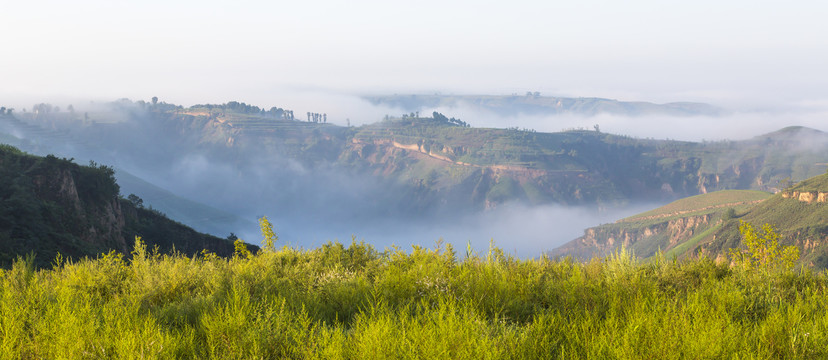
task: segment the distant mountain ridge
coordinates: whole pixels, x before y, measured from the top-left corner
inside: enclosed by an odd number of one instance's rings
[[[559,114],[575,114],[587,116],[594,116],[602,113],[615,115],[630,116],[655,115],[688,116],[717,116],[726,113],[724,109],[709,104],[689,102],[676,102],[661,104],[638,101],[620,101],[612,99],[584,97],[573,98],[565,97],[542,96],[538,93],[528,93],[524,95],[499,96],[495,95],[424,95],[410,94],[371,96],[363,96],[364,99],[375,105],[383,105],[402,109],[407,112],[414,111],[429,111],[443,107],[456,107],[463,104],[481,108],[501,115],[540,114],[554,115]]]

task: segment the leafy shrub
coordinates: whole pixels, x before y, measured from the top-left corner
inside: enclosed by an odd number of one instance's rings
[[[788,270],[792,269],[799,258],[799,251],[797,247],[793,246],[780,247],[778,243],[779,235],[770,224],[763,224],[761,234],[749,223],[742,221],[739,228],[742,237],[742,241],[747,248],[742,250],[736,249],[730,249],[729,253],[731,258],[737,266],[749,271],[757,269],[765,271]]]

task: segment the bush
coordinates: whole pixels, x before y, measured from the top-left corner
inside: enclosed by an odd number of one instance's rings
[[[742,241],[748,249],[730,249],[729,253],[731,258],[735,265],[742,268],[747,271],[760,270],[766,271],[789,270],[793,268],[799,258],[799,251],[797,247],[793,246],[780,247],[778,243],[779,235],[770,224],[763,224],[761,234],[749,223],[742,221],[739,228],[742,237]]]

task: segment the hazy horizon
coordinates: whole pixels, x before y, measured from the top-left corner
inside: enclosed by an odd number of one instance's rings
[[[148,99],[153,95],[179,105],[237,100],[258,105],[280,103],[279,96],[294,96],[283,105],[290,108],[302,107],[299,94],[316,92],[345,95],[404,93],[506,94],[536,91],[553,96],[596,97],[650,102],[697,101],[742,110],[828,105],[828,78],[821,70],[828,57],[828,25],[822,20],[828,5],[813,0],[783,5],[756,1],[673,3],[642,1],[624,4],[606,1],[562,2],[522,1],[509,3],[478,1],[391,3],[378,1],[274,3],[249,0],[235,3],[151,0],[135,3],[84,0],[75,2],[39,1],[6,3],[7,16],[0,25],[5,53],[0,59],[1,99],[59,97],[106,100],[115,98]]]
[[[472,127],[497,128],[519,127],[544,132],[557,132],[575,128],[591,129],[598,124],[603,132],[633,137],[690,141],[744,140],[791,126],[803,126],[827,132],[828,107],[824,108],[818,103],[789,108],[744,110],[722,107],[724,113],[720,115],[681,116],[660,114],[638,115],[624,115],[601,113],[590,116],[576,113],[550,114],[535,113],[531,114],[516,113],[508,115],[499,114],[467,102],[460,102],[454,106],[424,107],[423,114],[430,114],[433,110],[467,121]],[[292,95],[299,107],[291,107],[281,102],[261,103],[250,102],[238,97],[214,101],[199,101],[181,104],[160,97],[159,101],[185,106],[209,103],[220,104],[232,101],[238,101],[268,109],[274,106],[294,110],[300,120],[306,112],[328,113],[328,123],[343,126],[347,124],[356,126],[380,122],[385,115],[399,116],[409,110],[382,105],[371,104],[359,95],[349,95],[342,93],[332,93],[303,91]],[[124,97],[91,100],[82,98],[54,97],[27,98],[14,107],[13,102],[0,103],[0,106],[13,106],[19,114],[24,109],[31,111],[33,105],[42,102],[51,103],[64,109],[70,104],[79,111],[96,108]],[[150,98],[126,98],[132,101],[150,101]],[[478,95],[512,95],[508,94],[473,94]],[[542,93],[541,96],[556,96]],[[649,102],[640,99],[631,101]]]

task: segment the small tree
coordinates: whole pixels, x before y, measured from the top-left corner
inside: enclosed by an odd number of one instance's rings
[[[241,259],[253,259],[253,254],[249,250],[243,240],[237,237],[234,241],[234,258]]]
[[[781,247],[778,243],[779,235],[770,224],[764,224],[761,229],[761,234],[749,223],[741,221],[739,229],[742,237],[742,241],[748,249],[730,249],[729,254],[735,265],[742,267],[748,271],[759,269],[767,271],[784,270],[788,270],[792,269],[799,258],[799,249],[795,246],[789,246]]]
[[[722,220],[727,221],[732,219],[736,217],[736,213],[734,208],[730,207],[722,214]]]
[[[259,219],[259,223],[262,234],[264,238],[263,241],[264,249],[262,250],[269,251],[275,251],[275,242],[278,241],[278,237],[272,229],[272,225],[266,217],[264,216]]]
[[[134,194],[129,194],[127,198],[136,208],[143,208],[143,201],[141,198]]]

